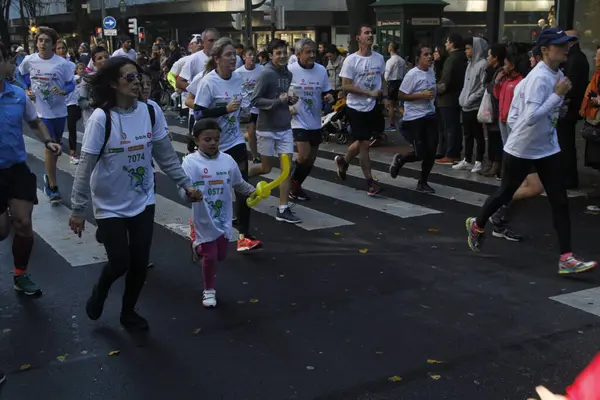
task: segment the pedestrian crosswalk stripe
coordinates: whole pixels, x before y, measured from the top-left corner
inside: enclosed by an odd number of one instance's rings
[[[564,294],[552,297],[550,299],[572,307],[589,313],[600,317],[600,301],[597,300],[600,298],[600,287],[596,287],[589,289],[583,290],[571,293]]]
[[[62,204],[53,205],[46,200],[46,196],[43,191],[38,189],[37,194],[40,203],[34,207],[32,217],[33,230],[73,267],[77,267],[87,265],[108,261],[103,246],[96,242],[95,237],[96,227],[91,224],[86,224],[86,229],[82,234],[81,238],[74,234],[69,226],[69,219],[71,215],[71,210]]]

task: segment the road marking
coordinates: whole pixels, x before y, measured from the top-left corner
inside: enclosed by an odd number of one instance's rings
[[[34,231],[73,267],[77,267],[99,263],[107,261],[107,257],[103,246],[96,242],[95,237],[96,231],[96,227],[90,223],[86,224],[86,229],[82,234],[81,239],[73,233],[69,226],[69,221],[71,214],[71,210],[63,204],[52,205],[47,199],[47,197],[42,190],[38,189],[37,194],[40,203],[34,207],[32,217],[32,223]]]
[[[409,218],[432,214],[440,214],[440,211],[401,201],[381,196],[372,197],[367,195],[365,190],[357,190],[353,188],[314,178],[308,177],[305,181],[302,186],[306,190],[330,197],[338,200],[402,218]],[[278,168],[273,168],[271,172],[262,176],[273,180],[277,178],[281,172]]]
[[[598,287],[589,289],[566,294],[550,297],[550,299],[600,317],[600,287]]]

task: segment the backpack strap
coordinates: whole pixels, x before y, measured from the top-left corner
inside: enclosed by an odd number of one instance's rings
[[[150,116],[152,127],[153,129],[156,121],[156,115],[154,107],[151,104],[147,103],[146,103]]]
[[[105,114],[105,134],[103,144],[98,155],[95,165],[98,163],[101,157],[104,152],[110,137],[111,133],[111,128],[112,124],[111,119],[111,114],[110,110],[103,108],[102,109]]]

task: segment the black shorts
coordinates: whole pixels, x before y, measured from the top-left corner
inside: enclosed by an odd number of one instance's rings
[[[293,129],[293,137],[295,142],[309,142],[311,146],[318,146],[322,141],[322,133],[320,129],[313,130],[297,129]]]
[[[258,119],[258,114],[253,114],[252,112],[250,115],[249,122],[252,123],[256,124]]]
[[[374,134],[380,134],[385,128],[385,122],[381,105],[377,104],[371,111],[365,112],[357,111],[347,106],[347,115],[350,125],[352,138],[360,141],[366,141],[371,139]]]
[[[396,80],[392,81],[388,81],[388,99],[394,101],[398,102],[398,97],[399,91],[402,81],[400,80]]]
[[[7,209],[9,200],[15,199],[22,200],[37,204],[37,186],[36,177],[25,163],[20,163],[4,169],[0,169],[0,214],[3,214]]]

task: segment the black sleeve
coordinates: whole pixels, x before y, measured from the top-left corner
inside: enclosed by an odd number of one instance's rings
[[[217,118],[225,115],[228,114],[226,105],[222,107],[208,108],[197,105],[194,105],[194,110],[198,110],[202,111],[202,116],[205,118]]]

